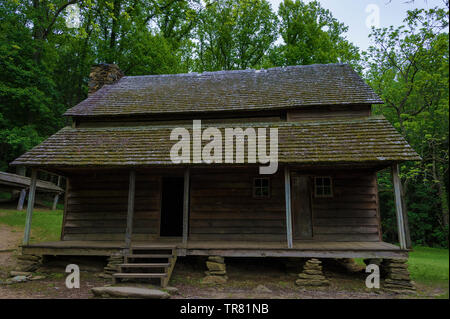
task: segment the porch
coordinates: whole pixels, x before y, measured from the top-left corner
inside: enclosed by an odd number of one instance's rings
[[[165,247],[176,247],[178,256],[209,256],[214,255],[228,257],[287,257],[310,258],[408,258],[408,250],[401,249],[397,246],[383,242],[332,242],[310,241],[294,241],[292,248],[288,248],[286,242],[263,242],[241,241],[205,241],[189,240],[183,245],[182,239],[160,238],[150,241],[138,241],[131,243],[132,247],[160,248]],[[125,241],[54,241],[22,245],[23,254],[63,256],[67,255],[80,256],[109,256],[115,252],[121,251],[126,248]]]
[[[130,248],[142,246],[153,248],[173,247],[179,256],[194,255],[201,256],[250,257],[359,258],[407,258],[408,251],[405,213],[402,208],[400,187],[395,187],[395,191],[400,247],[382,241],[376,181],[376,168],[372,168],[308,169],[285,165],[284,169],[270,177],[270,196],[261,199],[254,196],[254,179],[257,175],[256,168],[207,168],[118,170],[108,171],[71,171],[67,180],[64,216],[61,241],[29,244],[29,230],[31,225],[32,203],[28,208],[27,226],[23,246],[23,253],[37,255],[85,255],[108,256],[117,251],[128,252]],[[330,176],[333,181],[333,197],[314,197],[315,189],[311,189],[309,176]],[[392,166],[394,185],[399,186],[397,165]],[[172,183],[165,187],[165,180],[177,180],[176,187]]]

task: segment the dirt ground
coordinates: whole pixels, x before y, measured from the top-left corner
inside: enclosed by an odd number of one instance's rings
[[[3,270],[14,266],[15,262],[15,257],[14,259],[13,254],[16,250],[24,234],[17,229],[10,227],[6,225],[0,224],[0,278],[2,275],[1,270]]]
[[[361,271],[351,273],[332,261],[324,264],[324,271],[331,283],[330,287],[323,290],[312,289],[308,290],[301,289],[295,285],[296,278],[301,269],[301,262],[294,267],[286,268],[286,259],[268,258],[261,263],[261,259],[243,258],[227,258],[227,271],[229,279],[225,286],[205,286],[200,283],[205,271],[205,258],[197,257],[178,258],[170,284],[178,289],[178,293],[171,298],[191,298],[195,299],[208,298],[224,299],[229,298],[261,298],[316,299],[320,298],[333,299],[382,299],[405,298],[432,298],[445,292],[438,288],[418,286],[418,294],[414,296],[402,296],[390,294],[379,290],[368,290],[365,286],[365,274]],[[90,291],[91,287],[110,285],[110,280],[99,278],[98,275],[107,261],[103,258],[72,258],[64,260],[49,260],[45,267],[38,270],[36,274],[47,276],[42,280],[11,284],[3,284],[16,262],[17,248],[22,236],[21,232],[5,225],[0,225],[0,299],[23,298],[94,298]],[[65,285],[66,275],[64,266],[70,263],[77,263],[81,269],[80,288],[68,289]],[[143,283],[133,285],[144,286],[151,286]]]

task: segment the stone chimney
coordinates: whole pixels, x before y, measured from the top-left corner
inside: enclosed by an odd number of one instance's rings
[[[120,78],[124,76],[123,72],[119,68],[116,64],[106,64],[102,63],[102,64],[93,65],[89,75],[90,79],[88,84],[89,88],[88,94],[90,95],[97,91],[101,88],[106,84],[113,84],[120,80]]]

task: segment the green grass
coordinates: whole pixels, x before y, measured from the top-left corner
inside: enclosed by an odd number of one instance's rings
[[[437,248],[417,246],[409,254],[408,266],[411,277],[416,282],[429,285],[436,285],[448,287],[449,283],[449,250],[445,248]],[[363,258],[358,258],[354,260],[359,264],[364,265]]]
[[[33,213],[31,231],[31,236],[30,241],[33,242],[54,241],[59,240],[61,231],[62,219],[63,215],[61,210],[52,211],[35,209]],[[26,211],[21,211],[0,209],[0,223],[15,227],[24,228],[25,223]]]
[[[423,247],[417,246],[419,247],[414,247],[414,251],[409,254],[409,268],[412,279],[418,282],[425,283],[431,283],[448,284],[449,278],[449,250],[440,248]]]

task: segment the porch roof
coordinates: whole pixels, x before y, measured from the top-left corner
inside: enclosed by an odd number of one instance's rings
[[[0,172],[0,185],[12,189],[20,189],[29,188],[31,183],[31,178],[29,177],[19,175],[5,172]],[[51,182],[41,180],[37,180],[36,186],[37,190],[46,192],[61,193],[65,191],[60,187]]]
[[[209,127],[214,126],[221,130],[223,140],[225,127],[233,128],[240,127],[244,129],[248,127],[261,128],[278,128],[278,163],[315,164],[352,163],[384,163],[411,160],[421,160],[418,155],[384,117],[367,117],[369,118],[305,122],[280,122],[244,124],[240,123],[231,123],[216,125],[208,124]],[[171,161],[170,154],[171,147],[178,141],[170,140],[171,131],[178,126],[164,126],[113,127],[91,128],[64,128],[39,145],[22,155],[10,164],[15,165],[22,165],[40,167],[115,167],[158,165],[176,165]],[[192,137],[192,127],[185,127],[189,131]],[[210,141],[202,141],[203,146]]]

